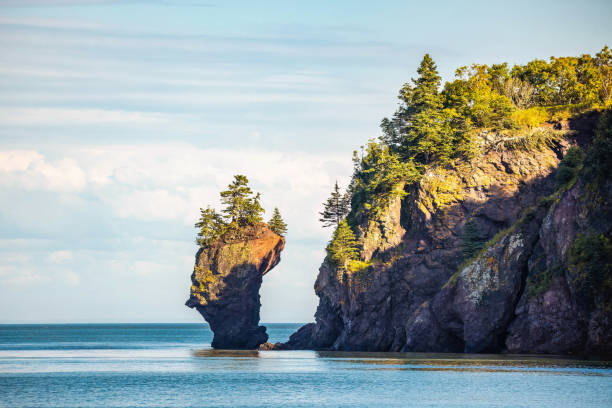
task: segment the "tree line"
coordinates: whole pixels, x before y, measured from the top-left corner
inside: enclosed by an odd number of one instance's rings
[[[391,118],[383,118],[380,125],[382,133],[378,140],[372,140],[353,154],[354,169],[351,181],[343,195],[336,184],[321,214],[324,226],[336,226],[335,231],[327,248],[328,255],[333,262],[344,267],[358,256],[358,246],[350,216],[359,210],[374,219],[392,198],[406,193],[397,185],[416,183],[428,167],[449,164],[456,160],[471,160],[478,154],[479,148],[476,139],[477,130],[484,129],[501,132],[516,130],[542,120],[542,114],[564,106],[588,108],[599,107],[609,108],[612,102],[612,52],[606,46],[594,56],[587,54],[577,57],[551,57],[548,61],[538,59],[510,68],[507,63],[489,65],[475,64],[458,68],[454,80],[443,85],[435,63],[429,54],[425,54],[417,70],[418,77],[403,85],[399,92],[399,107]]]
[[[248,184],[248,178],[243,175],[235,175],[233,181],[228,186],[227,190],[220,192],[221,202],[223,207],[220,213],[210,207],[200,209],[200,217],[195,226],[198,230],[196,242],[201,246],[207,246],[222,238],[226,241],[237,240],[243,238],[244,228],[263,222],[263,215],[265,211],[260,203],[261,193],[254,194]],[[275,208],[268,224],[272,231],[282,236],[287,233],[287,225],[281,217],[279,210]]]

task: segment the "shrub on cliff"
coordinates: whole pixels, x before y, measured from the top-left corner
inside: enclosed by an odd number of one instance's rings
[[[610,307],[612,302],[612,240],[607,236],[603,234],[584,234],[577,237],[570,249],[568,259],[571,270],[575,273],[577,286],[579,290],[583,291],[591,299],[598,294],[602,294],[608,303],[605,307]]]
[[[477,224],[474,220],[470,218],[465,224],[464,228],[463,245],[462,251],[464,259],[470,259],[480,251],[483,247],[485,243],[485,240],[479,230]]]
[[[419,179],[420,174],[413,161],[402,162],[397,154],[392,153],[387,145],[370,141],[360,157],[356,150],[353,154],[354,172],[350,188],[352,196],[352,209],[364,207],[370,217],[375,217],[382,208],[388,203],[390,198],[399,195],[404,197],[405,191],[396,188],[401,182],[412,183]]]
[[[612,173],[612,109],[608,109],[602,114],[595,133],[595,137],[590,154],[590,162],[596,177],[601,180],[606,180]]]
[[[558,184],[562,186],[567,184],[571,182],[578,174],[583,165],[585,154],[583,150],[578,147],[571,147],[567,152],[563,158],[558,168],[557,175],[557,180]]]
[[[358,243],[351,228],[345,220],[342,220],[338,225],[329,244],[326,249],[331,261],[338,267],[346,269],[350,261],[357,259],[359,254]]]

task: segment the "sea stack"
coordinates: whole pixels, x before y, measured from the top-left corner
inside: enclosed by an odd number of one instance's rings
[[[214,336],[212,343],[212,348],[229,349],[256,349],[268,339],[265,326],[259,326],[261,302],[259,293],[263,276],[280,262],[280,254],[285,244],[285,238],[277,234],[266,223],[260,222],[243,228],[237,240],[224,236],[209,244],[201,247],[196,254],[194,270],[191,276],[192,285],[186,306],[196,309],[209,324]]]

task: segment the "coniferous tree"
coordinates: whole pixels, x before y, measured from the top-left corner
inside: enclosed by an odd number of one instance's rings
[[[278,209],[279,208],[275,208],[272,217],[268,223],[268,224],[272,230],[273,231],[279,235],[284,236],[286,236],[285,235],[287,231],[287,225],[282,218]]]
[[[218,213],[209,206],[205,209],[200,208],[201,214],[199,221],[195,225],[199,230],[196,241],[200,246],[208,245],[220,237],[224,232],[226,225],[221,214]]]
[[[417,71],[420,77],[412,80],[413,84],[406,84],[400,92],[400,98],[405,105],[399,113],[400,121],[405,124],[405,130],[401,148],[403,154],[407,157],[413,157],[419,162],[427,164],[436,159],[446,160],[452,155],[452,140],[450,128],[445,117],[443,98],[439,91],[441,81],[434,60],[426,53]]]
[[[359,252],[358,248],[359,246],[357,241],[355,235],[345,219],[341,220],[336,229],[330,242],[327,247],[327,251],[334,264],[345,269],[349,262],[358,258]]]
[[[228,190],[221,192],[221,200],[225,207],[222,211],[227,219],[229,223],[242,227],[247,225],[251,225],[262,221],[262,215],[264,211],[259,202],[260,197],[259,193],[252,198],[253,193],[248,184],[248,180],[246,176],[242,175],[234,175],[234,181],[228,186]]]
[[[331,195],[325,203],[323,203],[324,209],[323,211],[319,213],[322,217],[318,220],[322,222],[324,227],[327,227],[335,225],[339,225],[340,221],[347,215],[350,210],[350,198],[349,193],[341,194],[337,180]]]
[[[479,231],[476,223],[473,219],[469,219],[465,224],[464,229],[463,246],[462,250],[464,259],[469,259],[476,255],[481,248],[483,247],[485,242]]]

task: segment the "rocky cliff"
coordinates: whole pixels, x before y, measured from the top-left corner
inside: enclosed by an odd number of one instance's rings
[[[234,349],[254,349],[268,340],[265,326],[259,326],[260,297],[259,292],[263,276],[280,262],[280,254],[284,247],[285,239],[271,230],[266,223],[245,227],[240,239],[224,240],[223,238],[200,248],[196,255],[194,270],[191,278],[192,284],[189,298],[186,305],[197,310],[205,318],[214,334],[212,345],[215,348]]]
[[[611,354],[612,348],[612,305],[610,276],[585,271],[575,260],[580,242],[593,237],[609,252],[608,238],[612,230],[611,178],[595,183],[581,175],[562,185],[555,179],[559,163],[570,146],[577,145],[588,148],[598,116],[594,114],[577,120],[556,124],[562,133],[542,128],[542,134],[557,135],[532,144],[533,139],[481,133],[481,155],[473,161],[428,170],[418,184],[406,188],[405,198],[395,197],[377,219],[371,220],[356,214],[356,231],[362,247],[361,255],[365,268],[354,272],[337,268],[327,258],[322,264],[315,285],[316,294],[320,299],[314,322],[301,328],[284,347],[341,350],[385,351],[579,353]]]

